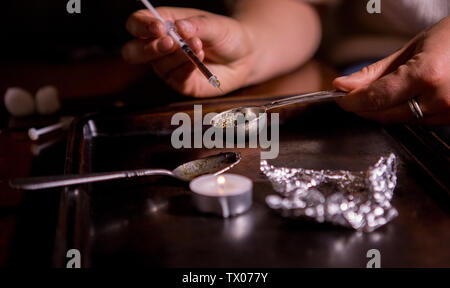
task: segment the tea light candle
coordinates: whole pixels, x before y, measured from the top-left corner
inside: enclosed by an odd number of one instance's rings
[[[246,212],[252,206],[252,196],[253,182],[248,178],[240,175],[232,174],[223,174],[218,176],[214,175],[207,175],[198,177],[191,181],[190,188],[193,193],[193,202],[197,209],[202,212],[217,214],[225,218]]]

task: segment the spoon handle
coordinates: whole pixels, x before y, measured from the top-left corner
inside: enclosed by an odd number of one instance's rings
[[[346,92],[336,91],[322,91],[318,92],[301,94],[285,98],[280,100],[274,101],[268,104],[264,105],[267,110],[280,107],[287,105],[298,103],[312,103],[324,101],[341,97],[342,97],[348,94]]]
[[[138,177],[154,175],[159,175],[174,176],[171,171],[162,169],[141,169],[137,170],[132,170],[112,172],[91,173],[85,174],[60,175],[56,176],[33,177],[27,178],[15,179],[10,182],[10,186],[17,189],[30,190],[36,190],[43,189],[66,186],[89,183],[105,181],[117,179]]]

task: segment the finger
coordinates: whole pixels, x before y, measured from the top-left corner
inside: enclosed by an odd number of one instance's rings
[[[197,70],[196,72],[195,66],[191,63],[185,63],[171,72],[165,80],[168,84],[176,90],[183,94],[190,94],[189,89],[197,84],[195,84],[196,79],[192,80],[196,76],[201,76]],[[197,73],[199,75],[193,75]]]
[[[164,24],[152,15],[151,11],[145,10],[140,10],[132,14],[128,19],[126,23],[126,29],[134,36],[138,38],[145,39],[152,39],[160,37],[164,35],[165,31]],[[175,19],[190,17],[201,13],[205,14],[206,13],[195,9],[191,9],[170,7],[158,7],[156,9],[163,19],[170,21],[175,21]],[[191,38],[191,36],[187,38]]]
[[[176,28],[181,37],[185,39],[191,38],[195,36],[196,36],[197,31],[197,27],[194,26],[193,23],[190,22],[189,19],[181,19],[183,20],[179,20],[175,21]]]
[[[176,66],[172,67],[172,69],[169,69],[163,72],[153,65],[153,67],[157,75],[167,81],[168,80],[175,77],[178,82],[182,82],[186,81],[189,77],[189,75],[192,71],[196,70],[196,66],[189,60],[184,60],[186,61],[180,61],[180,63]],[[205,55],[204,51],[200,51],[197,55],[197,56],[200,60],[204,60]],[[180,69],[183,68],[185,69]]]
[[[209,14],[209,12],[204,12],[206,11],[191,8],[169,7],[165,6],[162,7],[156,7],[157,12],[161,15],[164,20],[174,22],[178,19],[183,19],[202,14]],[[149,13],[151,12],[147,10],[146,10],[143,10]]]
[[[425,118],[423,119],[417,119],[408,102],[403,103],[399,105],[392,107],[382,111],[370,112],[361,112],[357,113],[359,116],[376,121],[387,124],[391,123],[395,123],[418,122],[437,121],[436,123],[443,120],[448,113],[442,108],[437,106],[434,100],[435,97],[428,97],[425,95],[420,95],[414,99],[417,103]]]
[[[397,53],[393,54],[386,58],[368,66],[364,67],[363,69],[348,76],[344,76],[336,78],[333,82],[334,87],[339,90],[348,92],[360,88],[365,87],[377,79],[389,72],[388,67],[389,67],[398,59],[399,53],[398,51]]]
[[[175,51],[176,47],[172,38],[168,36],[165,36],[161,38],[153,41],[148,42],[147,40],[137,39],[132,40],[125,44],[122,50],[122,54],[124,59],[128,62],[134,64],[141,63],[145,63],[151,61],[156,60],[169,54]]]
[[[191,95],[195,97],[206,97],[217,96],[217,89],[207,84],[208,80],[203,76],[199,70],[194,67],[191,63],[187,63],[174,70],[170,73],[170,77],[165,80],[168,84],[179,92],[186,95]],[[201,51],[200,54],[205,52]]]
[[[123,48],[122,49],[122,55],[125,60],[129,63],[134,64],[144,63],[150,60],[152,55],[147,52],[144,48],[148,43],[144,40],[138,39],[134,39],[125,44]]]
[[[338,90],[345,91],[350,91],[367,86],[376,80],[392,72],[399,66],[405,63],[409,57],[411,53],[414,48],[414,42],[417,41],[417,36],[401,49],[393,54],[377,62],[366,67],[359,71],[348,76],[339,77],[334,80],[333,84]]]
[[[188,57],[184,53],[181,49],[177,49],[174,53],[172,53],[153,62],[154,69],[160,77],[165,78],[169,72],[178,67],[190,61]],[[196,37],[186,40],[186,42],[191,48],[196,55],[201,51],[202,47],[202,43],[200,39]]]
[[[193,16],[185,19],[179,20],[175,22],[177,29],[181,36],[185,38],[190,38],[196,36],[200,38],[204,43],[207,46],[213,45],[220,41],[220,42],[227,38],[229,29],[226,29],[220,20],[220,17],[206,13],[199,15]]]
[[[424,118],[421,122],[428,125],[450,125],[450,115],[449,113],[445,113],[447,114],[443,114],[429,117]]]
[[[162,22],[157,19],[151,16],[149,12],[145,10],[141,10],[132,14],[128,19],[126,23],[126,28],[129,33],[138,38],[143,39],[154,39],[160,37],[164,35],[164,26]]]
[[[425,117],[429,116],[445,114],[449,114],[450,108],[450,93],[448,96],[445,92],[443,93],[438,90],[432,90],[427,93],[423,93],[416,99]]]
[[[379,122],[384,124],[401,123],[413,122],[418,120],[414,115],[410,108],[408,103],[402,103],[402,104],[392,107],[382,111],[372,112],[362,112],[356,113],[361,117]]]
[[[166,79],[170,81],[170,83],[174,84],[175,85],[185,83],[190,78],[194,71],[195,72],[197,73],[199,77],[203,77],[204,76],[200,73],[202,72],[197,71],[196,66],[189,61],[177,67],[168,73]],[[200,51],[198,54],[199,59],[203,59],[204,57],[204,51]],[[205,81],[207,81],[206,78]]]
[[[405,102],[409,99],[417,95],[418,91],[417,87],[417,83],[409,73],[409,66],[405,65],[401,65],[396,71],[380,78],[368,86],[354,90],[347,95],[337,100],[337,103],[345,110],[353,112],[364,112],[385,110]]]

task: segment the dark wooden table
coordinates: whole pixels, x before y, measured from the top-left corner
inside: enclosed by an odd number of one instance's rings
[[[109,105],[99,105],[103,113],[80,120],[79,125],[91,118],[105,133],[120,132],[124,136],[100,138],[90,141],[72,137],[84,137],[79,126],[74,126],[69,139],[69,153],[65,155],[67,139],[45,147],[46,139],[41,143],[28,142],[24,129],[5,129],[0,135],[1,154],[0,211],[0,265],[64,266],[64,252],[70,247],[80,248],[84,256],[83,262],[86,266],[133,265],[172,267],[182,266],[241,267],[249,266],[268,267],[363,267],[367,260],[364,253],[373,247],[382,250],[384,266],[422,266],[427,267],[450,266],[450,252],[447,244],[450,240],[449,223],[448,187],[443,182],[435,181],[422,164],[395,136],[401,134],[399,126],[389,129],[342,112],[336,106],[330,105],[318,108],[295,107],[281,111],[284,128],[282,148],[278,164],[289,163],[292,167],[364,169],[378,157],[392,151],[400,154],[399,185],[395,193],[394,203],[401,215],[392,223],[370,234],[362,234],[334,226],[286,220],[273,213],[264,204],[264,197],[273,192],[267,182],[257,173],[259,150],[242,149],[245,160],[232,171],[246,175],[255,182],[255,203],[250,213],[226,221],[193,213],[185,185],[166,179],[150,179],[129,183],[118,182],[81,187],[79,191],[55,189],[42,192],[25,192],[8,189],[7,178],[59,174],[65,171],[75,173],[144,167],[161,164],[168,169],[186,159],[192,159],[214,151],[175,151],[161,138],[131,133],[165,126],[175,110],[190,113],[193,104],[203,104],[206,111],[220,110],[240,104],[261,103],[274,97],[300,92],[330,89],[330,82],[336,73],[314,60],[293,73],[254,87],[243,89],[226,98],[208,99],[187,99],[150,109],[151,112],[129,113],[126,109],[110,111]],[[97,103],[124,101],[128,93],[144,94],[143,87],[130,89],[124,84],[108,91],[107,87],[99,94],[114,95],[111,101],[102,100]],[[78,76],[79,86],[76,94],[87,96],[97,93],[95,81],[82,81],[83,76]],[[84,107],[90,100],[66,100],[66,106]],[[165,87],[157,93],[170,93]]]

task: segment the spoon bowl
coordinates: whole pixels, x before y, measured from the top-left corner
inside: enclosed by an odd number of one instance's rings
[[[74,185],[112,180],[118,179],[139,177],[157,175],[164,175],[173,177],[183,181],[189,181],[201,175],[209,174],[218,175],[230,169],[241,161],[240,153],[229,152],[212,155],[205,158],[190,161],[179,166],[172,171],[164,169],[145,169],[109,172],[51,176],[15,179],[10,182],[10,186],[17,189],[30,190],[35,190]]]
[[[242,140],[248,139],[250,131],[261,132],[266,125],[266,121],[258,121],[260,120],[264,120],[263,117],[266,117],[266,113],[267,109],[263,106],[245,106],[224,111],[218,114],[211,119],[211,125],[216,129],[222,130],[221,132],[226,141],[232,140],[225,136],[229,134],[233,135],[233,141],[237,140],[237,136],[240,131],[244,133],[241,135],[246,137]]]
[[[262,117],[268,110],[288,105],[299,103],[311,103],[327,101],[345,96],[348,93],[337,91],[321,91],[312,93],[300,94],[288,97],[259,106],[244,106],[231,109],[221,112],[212,118],[210,124],[219,129],[226,129],[236,127],[245,123],[246,135],[253,124],[258,122],[258,119]],[[243,115],[243,120],[239,121],[239,115]],[[262,127],[258,128],[262,130]]]
[[[208,174],[218,175],[230,169],[234,166],[240,162],[241,158],[240,153],[228,152],[218,154],[204,158],[195,160],[182,164],[172,171],[173,176],[183,181],[188,181],[192,180],[197,177]]]

